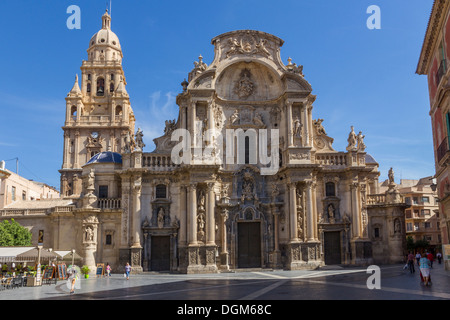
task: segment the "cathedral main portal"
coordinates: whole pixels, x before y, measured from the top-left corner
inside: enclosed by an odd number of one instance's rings
[[[261,227],[260,222],[238,222],[238,268],[257,268],[261,267]]]

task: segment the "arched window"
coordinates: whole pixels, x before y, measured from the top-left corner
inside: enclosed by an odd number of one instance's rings
[[[72,106],[71,109],[71,115],[73,120],[75,121],[77,117],[77,108],[76,106]]]
[[[118,116],[122,115],[122,107],[120,106],[116,106],[115,113],[116,116]]]
[[[335,190],[335,183],[331,182],[327,182],[325,185],[326,192],[326,196],[328,197],[330,196],[334,196],[336,195]]]
[[[100,77],[100,78],[97,79],[97,95],[99,96],[103,96],[104,94],[104,88],[105,82],[104,84],[104,79]]]
[[[112,81],[110,84],[110,92],[114,92],[114,84]]]
[[[245,138],[245,164],[249,164],[250,162],[249,158],[250,154],[249,156],[250,139],[247,135]]]
[[[166,194],[166,185],[160,184],[156,186],[156,198],[163,199],[165,199],[167,197]]]
[[[90,93],[91,91],[91,83],[87,83],[87,92]]]

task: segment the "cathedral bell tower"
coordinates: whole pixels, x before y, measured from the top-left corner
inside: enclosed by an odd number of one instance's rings
[[[79,196],[82,189],[81,178],[82,166],[96,154],[103,151],[122,152],[124,147],[124,138],[127,134],[134,135],[135,119],[126,88],[126,82],[122,64],[123,55],[118,37],[111,29],[111,18],[107,10],[102,17],[102,28],[91,38],[87,52],[89,58],[81,63],[81,84],[77,74],[73,87],[66,97],[66,114],[65,123],[62,128],[64,132],[64,141],[63,162],[61,170],[61,193],[64,197],[71,196]]]

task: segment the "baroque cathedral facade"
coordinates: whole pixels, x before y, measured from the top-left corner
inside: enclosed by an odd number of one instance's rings
[[[189,73],[176,100],[179,110],[178,119],[166,121],[164,134],[154,140],[156,148],[151,152],[144,152],[143,132],[135,129],[135,120],[121,63],[123,56],[118,37],[111,30],[111,18],[107,11],[102,17],[102,29],[90,39],[87,60],[82,63],[80,85],[78,77],[66,98],[63,162],[61,170],[61,192],[65,199],[73,199],[73,204],[68,210],[53,210],[49,218],[46,232],[49,247],[71,250],[74,244],[88,266],[109,262],[115,270],[129,262],[135,271],[166,271],[188,273],[218,272],[241,268],[259,268],[312,269],[329,264],[366,265],[379,261],[392,262],[402,259],[404,240],[403,205],[392,178],[388,194],[378,194],[378,163],[365,151],[364,136],[351,126],[346,151],[333,150],[333,138],[327,135],[322,119],[313,119],[313,105],[316,98],[303,73],[303,67],[292,62],[283,63],[279,54],[284,41],[273,35],[259,31],[241,30],[224,33],[212,39],[215,58],[208,66],[200,56]]]

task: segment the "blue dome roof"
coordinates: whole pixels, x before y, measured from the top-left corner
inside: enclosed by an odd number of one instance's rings
[[[376,160],[371,155],[367,153],[365,157],[365,163],[371,163],[378,164]]]
[[[114,152],[107,151],[105,152],[101,152],[93,156],[86,164],[86,165],[96,163],[122,163],[122,158],[121,154]]]

